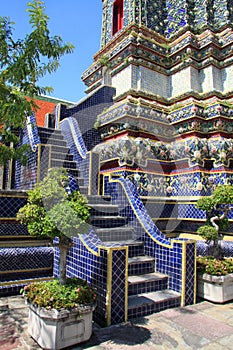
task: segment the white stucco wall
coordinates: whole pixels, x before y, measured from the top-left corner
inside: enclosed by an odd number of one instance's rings
[[[222,69],[221,76],[222,74],[222,79],[223,91],[225,92],[232,91],[233,89],[233,65],[230,66],[224,69]]]
[[[116,88],[116,96],[117,96],[131,89],[140,91],[151,94],[159,95],[166,98],[174,97],[190,91],[195,91],[201,93],[207,93],[214,90],[222,92],[233,91],[233,65],[221,70],[212,65],[209,66],[199,71],[199,70],[193,67],[188,67],[169,76],[156,72],[141,66],[130,65],[117,74],[112,79],[112,86]]]
[[[116,96],[120,95],[125,92],[132,88],[133,84],[133,76],[132,67],[131,65],[129,66],[112,77],[112,86],[116,88]]]
[[[171,92],[170,97],[173,97],[181,95],[181,94],[186,92],[192,90],[191,77],[191,67],[188,67],[170,76],[170,90]]]

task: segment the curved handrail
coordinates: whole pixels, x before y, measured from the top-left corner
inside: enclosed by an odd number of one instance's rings
[[[66,118],[60,122],[60,127],[62,132],[69,147],[75,146],[75,150],[76,149],[78,154],[82,159],[86,159],[86,155],[87,151],[84,141],[82,137],[82,134],[77,121],[75,118],[71,117],[67,118]]]
[[[36,122],[35,114],[33,112],[32,115],[28,116],[27,117],[27,121],[26,125],[27,133],[31,149],[34,152],[36,152],[38,144],[40,144],[41,143]]]
[[[172,240],[166,237],[158,228],[154,223],[141,200],[134,184],[128,179],[119,177],[118,179],[110,178],[108,182],[116,182],[120,183],[123,189],[131,207],[138,221],[141,225],[145,231],[152,239],[154,241],[158,244],[173,249],[173,243],[178,240]]]

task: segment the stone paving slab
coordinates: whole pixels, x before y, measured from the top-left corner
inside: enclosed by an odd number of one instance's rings
[[[82,350],[86,349],[95,350],[174,350],[233,350],[233,303],[230,302],[222,305],[219,305],[204,301],[194,305],[181,308],[182,307],[167,310],[129,322],[114,326],[103,328],[94,325],[93,330],[93,335],[89,341],[69,348],[66,350]],[[18,296],[16,297],[0,298],[0,350],[36,350],[41,349],[27,333],[27,308],[22,297]]]

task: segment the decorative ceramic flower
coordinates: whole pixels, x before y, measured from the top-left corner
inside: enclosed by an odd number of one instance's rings
[[[199,150],[195,150],[197,151],[194,151],[194,158],[196,159],[200,159],[201,157],[201,152]]]
[[[139,181],[141,177],[139,177],[141,176],[137,173],[134,174],[134,179],[137,181]]]
[[[172,186],[168,186],[167,189],[166,189],[168,194],[171,194],[173,190],[173,187]]]

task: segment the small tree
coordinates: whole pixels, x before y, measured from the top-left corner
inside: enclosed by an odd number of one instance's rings
[[[45,13],[44,1],[34,0],[28,3],[29,21],[32,27],[32,32],[23,39],[15,40],[13,34],[13,23],[6,17],[0,17],[0,164],[5,164],[10,159],[15,159],[19,158],[25,162],[27,147],[24,145],[20,147],[15,147],[18,142],[17,129],[25,127],[26,121],[26,117],[31,114],[32,110],[36,109],[35,99],[39,95],[53,91],[50,87],[40,87],[37,82],[40,78],[55,71],[59,66],[59,61],[62,56],[73,51],[73,45],[63,42],[61,36],[50,36],[48,25],[49,18]]]
[[[197,231],[206,241],[208,244],[213,242],[213,256],[218,259],[222,258],[221,257],[221,250],[219,244],[220,232],[228,227],[228,220],[227,216],[229,211],[233,209],[233,186],[227,184],[223,185],[220,185],[216,187],[212,195],[208,197],[204,197],[198,200],[196,204],[197,208],[201,209],[207,212],[207,217],[206,224],[200,227]]]
[[[27,226],[30,235],[38,237],[47,237],[53,239],[59,236],[59,241],[58,245],[60,253],[60,263],[59,265],[60,281],[61,285],[66,283],[66,263],[68,251],[72,245],[72,238],[78,234],[86,233],[88,229],[88,222],[90,215],[90,209],[87,204],[87,198],[78,191],[75,191],[70,194],[67,193],[66,188],[68,184],[68,178],[64,169],[56,168],[49,170],[48,174],[38,186],[38,187],[28,192],[28,201],[26,205],[20,209],[17,215],[17,219]]]

